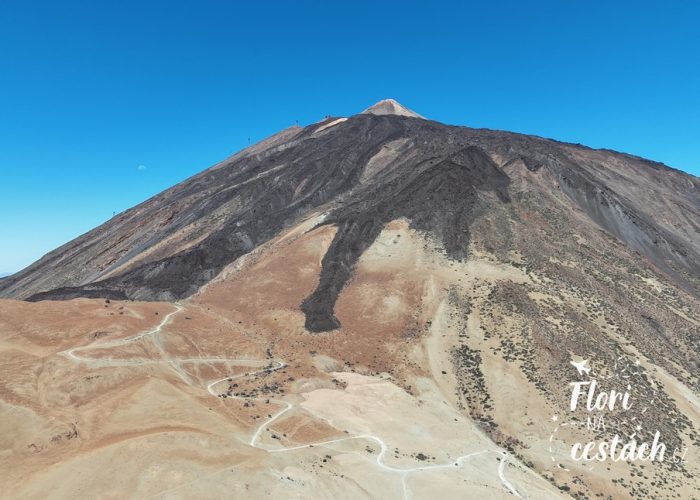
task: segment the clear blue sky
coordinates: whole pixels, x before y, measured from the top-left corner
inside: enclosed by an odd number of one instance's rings
[[[700,167],[700,2],[493,1],[463,2],[345,2],[344,8],[324,2],[161,2],[150,1],[0,2],[0,273],[19,270],[43,254],[135,204],[246,146],[296,122],[308,124],[328,115],[353,115],[381,98],[392,97],[427,117],[454,124],[512,130],[624,151],[654,159],[698,175]]]

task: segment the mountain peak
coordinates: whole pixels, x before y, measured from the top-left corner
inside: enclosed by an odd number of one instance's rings
[[[402,105],[394,99],[385,99],[378,102],[372,106],[364,110],[361,114],[388,115],[394,115],[420,118],[425,118]]]

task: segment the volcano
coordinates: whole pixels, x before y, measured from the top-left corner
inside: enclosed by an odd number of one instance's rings
[[[34,300],[92,297],[147,300],[179,300],[190,296],[219,274],[224,267],[289,228],[312,216],[319,218],[318,225],[334,225],[340,229],[325,257],[318,289],[304,303],[310,330],[326,330],[338,325],[332,314],[335,297],[351,276],[356,261],[389,221],[406,217],[411,226],[435,238],[450,257],[459,260],[467,256],[472,223],[478,214],[507,212],[517,205],[511,201],[514,179],[529,196],[542,196],[541,207],[576,213],[581,223],[599,227],[685,290],[697,296],[700,270],[698,179],[665,166],[628,155],[582,147],[529,136],[448,126],[428,120],[389,98],[348,119],[330,118],[305,128],[293,127],[273,136],[117,216],[101,226],[59,248],[0,285],[0,297]]]
[[[148,469],[151,479],[110,488],[113,495],[148,497],[173,490],[195,496],[280,494],[324,498],[388,498],[397,491],[422,499],[442,491],[447,497],[624,498],[691,496],[700,488],[697,450],[700,445],[700,179],[656,162],[621,153],[522,134],[441,124],[388,98],[349,118],[332,116],[310,126],[287,128],[105,222],[0,283],[0,327],[5,374],[0,397],[22,417],[7,421],[8,446],[17,451],[12,463],[35,481],[7,480],[5,487],[23,498],[60,484],[64,495],[102,494],[110,464],[118,463],[130,477],[146,478],[147,457],[162,457],[164,469]],[[657,430],[668,454],[684,460],[640,465],[623,461],[592,467],[590,462],[572,460],[567,450],[575,441],[603,441],[602,428],[578,428],[570,422],[587,422],[585,405],[569,411],[570,383],[596,378],[598,391],[628,392],[633,405],[606,418],[608,431],[649,441]],[[221,484],[196,479],[220,473]],[[50,462],[53,473],[39,472]],[[94,471],[88,480],[81,467]]]

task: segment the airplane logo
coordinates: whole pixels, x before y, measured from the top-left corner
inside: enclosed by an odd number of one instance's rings
[[[588,376],[591,369],[589,363],[590,362],[586,359],[587,360],[577,361],[579,362],[571,360],[570,362],[577,370],[579,375],[582,375],[584,373]]]

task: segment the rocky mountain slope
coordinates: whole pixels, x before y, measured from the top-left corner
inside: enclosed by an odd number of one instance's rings
[[[451,258],[465,258],[471,220],[490,203],[510,204],[509,184],[513,174],[532,173],[531,178],[548,182],[539,188],[550,194],[562,192],[562,203],[584,213],[588,219],[638,253],[688,291],[697,293],[700,267],[699,179],[661,165],[626,155],[510,133],[448,126],[422,118],[393,101],[382,101],[361,114],[342,120],[331,118],[308,127],[288,129],[121,214],[96,229],[59,248],[0,285],[0,296],[33,300],[90,297],[171,300],[189,297],[231,262],[313,213],[325,213],[325,224],[338,224],[340,232],[327,257],[317,295],[342,288],[356,259],[389,220],[400,217],[410,218],[414,227],[436,235]],[[324,305],[311,296],[305,305],[312,329],[327,329],[335,324],[331,316],[332,303]]]

